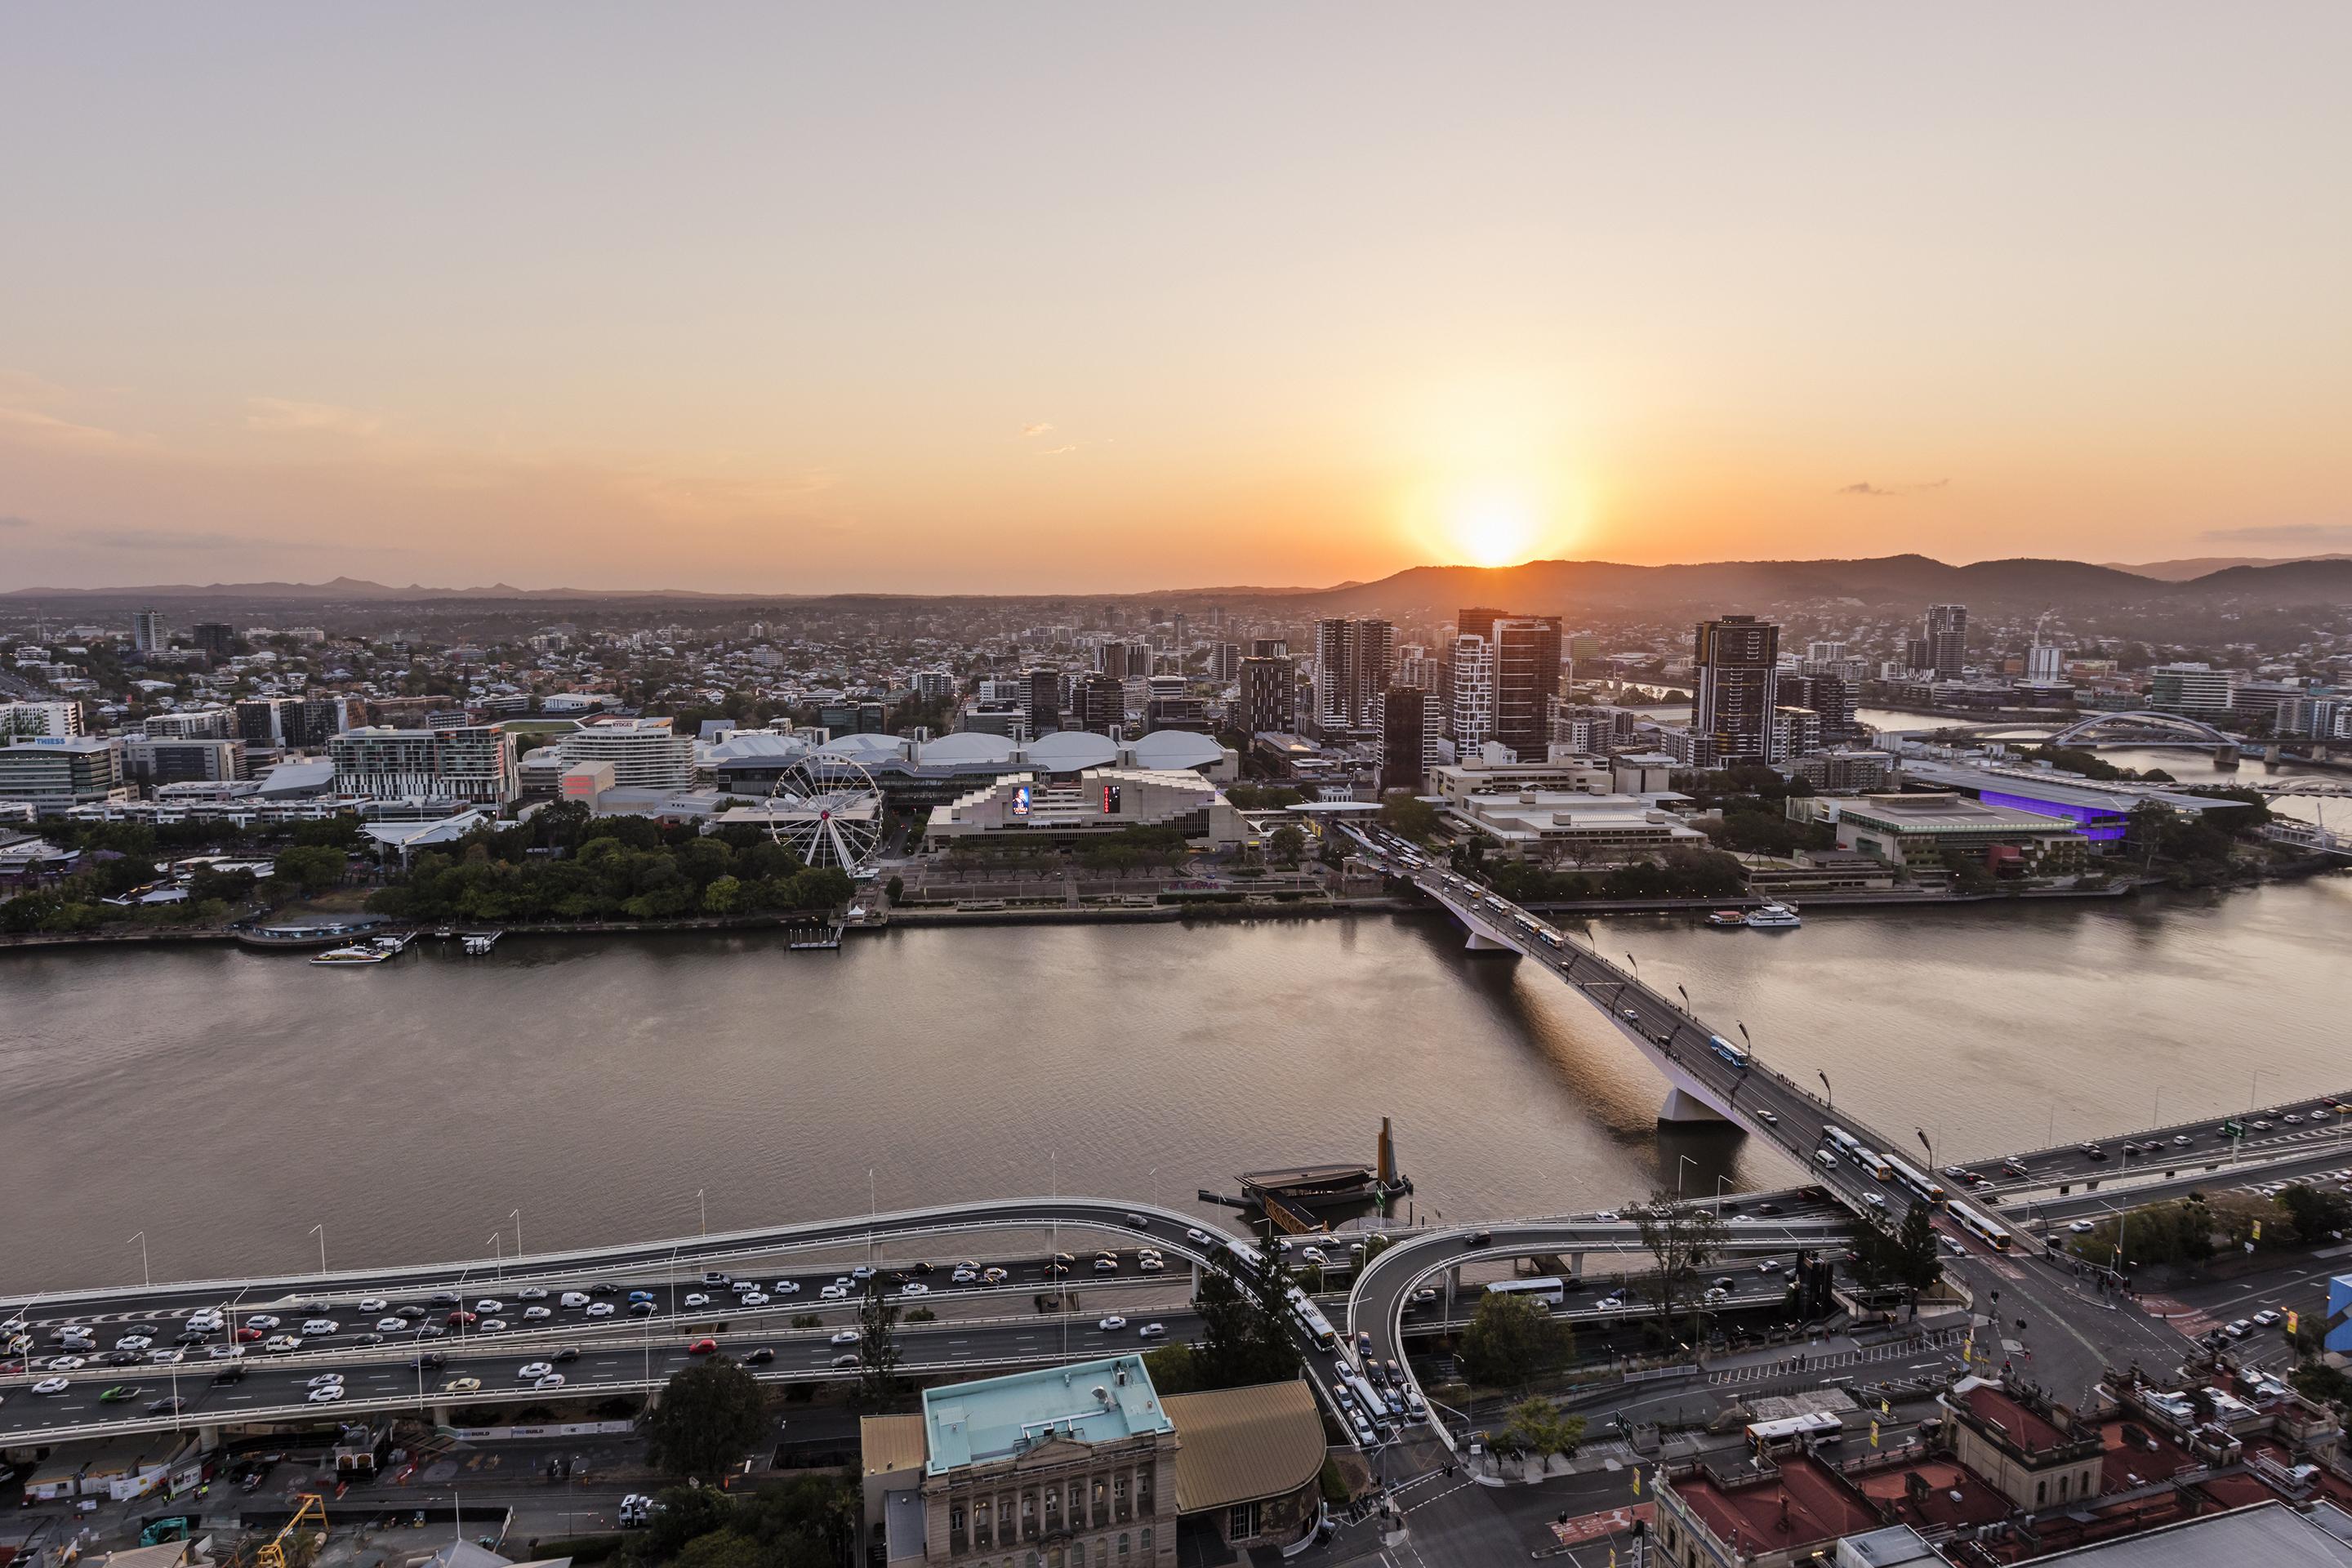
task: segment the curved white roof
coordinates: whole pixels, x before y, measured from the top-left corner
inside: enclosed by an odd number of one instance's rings
[[[1069,772],[1114,763],[1118,755],[1118,746],[1106,735],[1087,731],[1059,731],[1036,738],[1022,749],[1024,761],[1050,772]]]
[[[862,763],[872,763],[903,756],[909,743],[906,739],[897,736],[862,732],[838,736],[818,749],[818,754],[846,757]]]
[[[1223,759],[1224,750],[1210,736],[1189,731],[1166,730],[1151,731],[1129,744],[1138,767],[1159,769],[1196,769],[1214,764]]]
[[[717,742],[706,743],[704,759],[713,763],[735,759],[760,757],[793,757],[809,750],[808,742],[795,735],[766,731],[734,731]]]
[[[958,731],[927,742],[920,747],[919,761],[924,763],[948,764],[1003,763],[1013,760],[1015,750],[1012,742],[1003,736],[979,731]]]

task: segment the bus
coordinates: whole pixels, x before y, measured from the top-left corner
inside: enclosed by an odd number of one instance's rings
[[[1719,1035],[1709,1035],[1708,1041],[1710,1047],[1719,1058],[1737,1069],[1747,1070],[1751,1065],[1750,1054],[1740,1046],[1734,1044]]]
[[[1886,1162],[1894,1171],[1895,1182],[1916,1197],[1933,1205],[1939,1205],[1947,1201],[1947,1192],[1937,1181],[1899,1158],[1890,1155]]]
[[[1885,1157],[1862,1144],[1843,1129],[1832,1124],[1824,1126],[1823,1139],[1832,1144],[1843,1154],[1882,1182],[1893,1182],[1895,1172]]]
[[[1326,1351],[1333,1350],[1337,1344],[1336,1331],[1321,1310],[1311,1300],[1295,1304],[1295,1314],[1302,1329],[1318,1348]]]
[[[1743,1431],[1748,1441],[1760,1452],[1780,1445],[1812,1442],[1832,1443],[1842,1440],[1843,1425],[1835,1414],[1823,1411],[1748,1424]]]
[[[1517,1296],[1536,1300],[1549,1308],[1559,1306],[1564,1300],[1565,1283],[1558,1277],[1538,1277],[1495,1281],[1487,1284],[1486,1289],[1489,1296]]]
[[[1948,1204],[1947,1212],[1964,1231],[1982,1241],[1996,1251],[2006,1252],[2011,1247],[2011,1236],[2009,1230],[1965,1204],[1955,1200]]]

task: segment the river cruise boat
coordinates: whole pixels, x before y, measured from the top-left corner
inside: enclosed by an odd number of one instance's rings
[[[339,947],[313,956],[308,961],[314,965],[351,966],[382,963],[393,955],[376,945]]]
[[[1745,916],[1744,922],[1748,927],[1758,929],[1792,929],[1801,925],[1801,921],[1795,908],[1782,903],[1768,903]]]

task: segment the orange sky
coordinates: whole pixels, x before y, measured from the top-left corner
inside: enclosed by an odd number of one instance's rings
[[[405,584],[952,591],[1332,583],[1430,561],[1590,556],[1637,562],[1892,553],[2140,560],[2352,548],[2352,211],[2339,162],[2352,141],[2352,12],[2339,5],[2011,7],[1937,14],[1826,5],[1630,15],[1548,5],[1467,9],[1344,4],[1219,14],[1045,5],[785,16],[773,7],[152,7],[27,13],[0,58],[0,130],[18,150],[0,232],[0,586],[356,575]]]

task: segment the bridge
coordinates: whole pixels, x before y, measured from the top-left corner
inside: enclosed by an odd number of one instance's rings
[[[2030,720],[1944,725],[1919,731],[1888,731],[1881,738],[1893,742],[1904,740],[2004,738],[2075,748],[2155,744],[2238,751],[2250,742],[2215,726],[2183,715],[2151,710],[2095,713],[2039,734],[2018,733],[2044,728]]]

